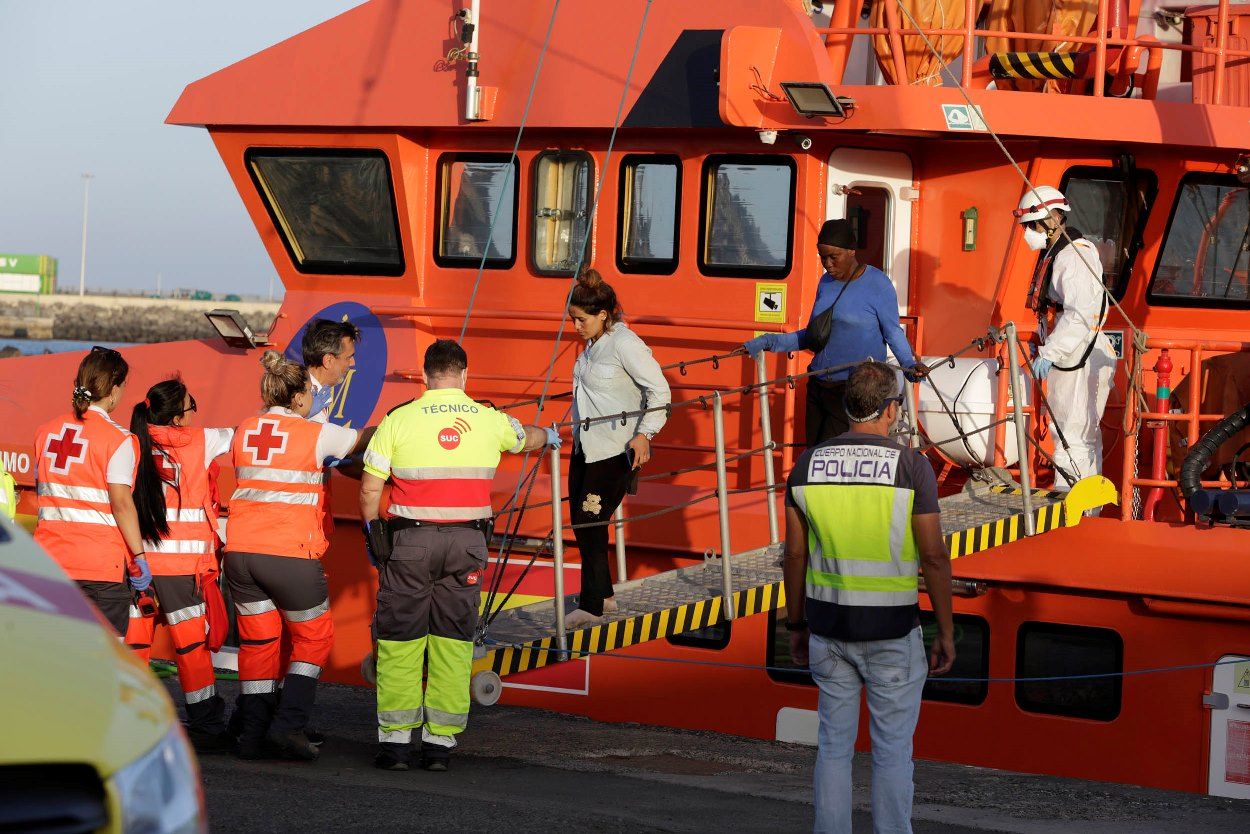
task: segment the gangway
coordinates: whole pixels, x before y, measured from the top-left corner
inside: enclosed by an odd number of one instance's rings
[[[487,639],[474,663],[474,673],[492,672],[501,678],[564,661],[616,650],[726,622],[725,569],[719,557],[707,557],[703,563],[615,585],[618,611],[604,617],[600,624],[567,632],[562,650],[555,606],[550,599],[500,612],[491,623]],[[1077,525],[1086,513],[1118,500],[1114,485],[1102,476],[1081,479],[1069,493],[1031,490],[1029,514],[1025,514],[1022,488],[1005,484],[978,484],[940,500],[942,532],[952,558],[970,555],[1018,540],[1025,535],[1031,517],[1034,536]],[[780,542],[730,556],[732,619],[767,612],[784,604]],[[564,597],[564,610],[576,608],[574,598]]]

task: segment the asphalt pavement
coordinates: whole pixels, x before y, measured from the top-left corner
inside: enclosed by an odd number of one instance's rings
[[[603,724],[578,717],[514,707],[476,707],[449,773],[387,772],[374,769],[373,690],[325,684],[319,692],[315,726],[328,737],[317,763],[243,762],[228,756],[205,756],[200,761],[212,832],[455,832],[466,831],[555,832],[810,832],[813,820],[810,781],[815,750],[804,746],[631,724]],[[996,831],[1101,834],[1250,831],[1250,803],[1103,783],[1016,774],[944,763],[916,762],[916,834]],[[870,831],[867,756],[856,758],[855,830]],[[233,702],[235,686],[223,683],[223,694]]]

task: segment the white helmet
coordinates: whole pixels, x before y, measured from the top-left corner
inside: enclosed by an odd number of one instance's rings
[[[1064,195],[1056,188],[1044,185],[1040,185],[1026,192],[1013,214],[1021,224],[1043,219],[1049,216],[1050,209],[1056,209],[1066,212],[1070,212],[1071,208]]]

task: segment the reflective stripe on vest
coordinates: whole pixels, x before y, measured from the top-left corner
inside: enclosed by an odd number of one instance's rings
[[[108,468],[116,453],[126,444],[137,447],[135,437],[101,411],[91,408],[79,419],[70,413],[40,426],[36,436],[37,525],[34,538],[61,566],[72,579],[83,581],[121,581],[130,552],[118,529],[112,510],[107,479]],[[127,475],[133,480],[134,470]]]
[[[324,484],[321,462],[317,460],[316,449],[322,426],[294,415],[278,413],[268,413],[247,419],[236,432],[231,446],[237,486],[229,504],[230,514],[227,529],[227,550],[303,558],[320,558],[328,547],[323,530]]]
[[[812,457],[807,484],[795,486],[791,494],[808,521],[809,555],[806,590],[809,599],[845,606],[880,607],[909,605],[918,602],[918,553],[911,527],[911,513],[914,491],[895,485],[900,449],[846,444],[820,448]]]

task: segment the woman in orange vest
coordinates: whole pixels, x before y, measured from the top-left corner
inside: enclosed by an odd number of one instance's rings
[[[266,411],[243,422],[235,433],[231,450],[237,485],[230,502],[226,538],[226,573],[235,607],[240,640],[239,753],[242,758],[262,758],[270,750],[289,758],[313,760],[319,753],[304,734],[314,702],[317,680],[331,653],[333,634],[326,579],[320,560],[328,545],[323,531],[325,461],[345,457],[364,449],[373,433],[307,420],[314,399],[308,369],[271,350],[264,353],[261,392]],[[284,620],[291,639],[290,661],[279,689],[281,670],[280,643]]]
[[[121,636],[125,633],[134,591],[144,591],[151,581],[132,495],[137,463],[137,442],[131,433],[110,418],[123,395],[129,366],[118,351],[94,346],[79,365],[72,396],[72,411],[42,425],[36,434],[38,518],[34,539],[55,559]]]
[[[217,577],[216,544],[217,513],[213,504],[210,469],[215,458],[230,450],[234,429],[189,429],[189,417],[198,407],[182,380],[175,378],[154,385],[133,411],[130,429],[139,442],[139,462],[134,494],[139,525],[149,559],[160,616],[170,630],[178,672],[186,704],[188,737],[199,752],[225,752],[231,744],[226,732],[224,701],[217,693],[211,653],[207,645],[206,605],[203,588]],[[145,613],[133,609],[126,641],[146,662],[155,632],[157,612]]]

